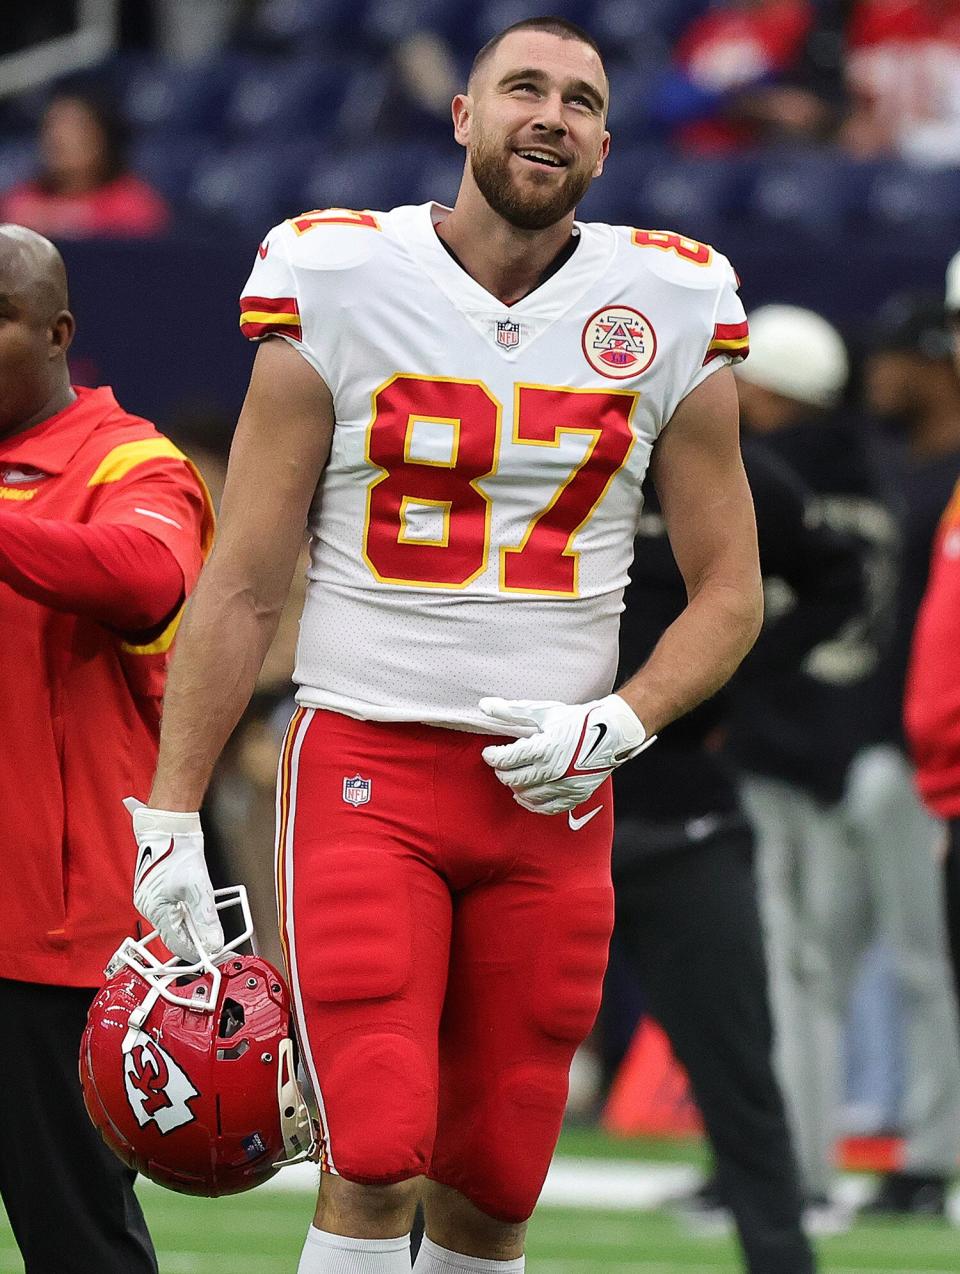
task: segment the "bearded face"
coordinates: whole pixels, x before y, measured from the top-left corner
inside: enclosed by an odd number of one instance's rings
[[[508,32],[472,73],[467,93],[454,99],[454,123],[457,140],[468,149],[468,177],[493,211],[511,225],[523,231],[542,231],[560,222],[572,212],[602,168],[610,142],[605,126],[608,89],[602,63],[594,49],[580,40],[538,30]]]
[[[470,151],[470,163],[474,181],[491,208],[510,224],[522,230],[542,230],[559,222],[581,202],[593,179],[597,156],[570,157],[566,146],[559,152],[555,140],[539,143],[535,140],[524,146],[501,141],[480,129],[475,132]],[[563,164],[555,166],[545,159],[531,158],[539,154],[563,159]]]

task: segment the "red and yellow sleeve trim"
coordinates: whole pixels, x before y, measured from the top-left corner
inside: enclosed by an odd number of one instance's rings
[[[174,455],[185,464],[192,474],[198,485],[203,503],[203,511],[200,529],[201,553],[202,559],[205,564],[212,550],[216,526],[216,516],[210,492],[197,466],[165,438],[147,441],[154,443],[168,443],[168,450],[155,449],[139,458],[144,459],[157,455]],[[172,645],[184,613],[184,606],[182,605],[162,633],[150,643],[140,645],[124,642],[120,646],[126,653],[143,656],[161,655],[168,653]],[[124,444],[108,455],[107,461],[118,451],[124,451],[124,446],[135,447],[141,444]]]
[[[734,324],[719,324],[715,325],[712,339],[708,345],[703,362],[704,366],[717,357],[726,355],[737,361],[743,361],[749,354],[749,330],[747,321]]]
[[[103,485],[118,481],[138,465],[146,461],[159,458],[170,458],[181,461],[186,459],[182,452],[166,437],[156,436],[121,444],[111,449],[103,458],[88,481],[88,486]]]
[[[242,297],[240,303],[240,328],[243,335],[249,340],[259,340],[270,335],[283,335],[302,341],[302,330],[299,310],[296,298],[290,297],[270,298],[250,295]]]

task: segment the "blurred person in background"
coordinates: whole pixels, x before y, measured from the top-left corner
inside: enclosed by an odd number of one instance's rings
[[[130,900],[135,856],[126,849],[128,820],[120,800],[131,791],[145,797],[157,753],[161,699],[169,650],[185,597],[196,580],[212,535],[212,510],[202,482],[180,452],[149,423],[122,410],[109,388],[73,389],[66,358],[74,329],[63,262],[51,242],[20,226],[0,226],[0,624],[4,686],[0,699],[0,805],[4,811],[0,863],[5,912],[0,934],[0,1075],[0,1193],[29,1274],[156,1274],[156,1260],[128,1170],[104,1145],[84,1110],[77,1065],[82,1029],[107,960],[138,921]]]
[[[757,686],[737,686],[729,740],[730,753],[745,772],[744,794],[758,833],[758,859],[780,1071],[807,1190],[813,1198],[828,1198],[834,1180],[837,1121],[842,1094],[840,1038],[853,981],[867,943],[879,937],[891,953],[906,1020],[906,1084],[901,1119],[905,1142],[902,1170],[885,1178],[874,1205],[879,1209],[940,1213],[960,1142],[960,1072],[946,969],[937,879],[931,853],[935,829],[913,792],[899,726],[904,672],[895,665],[909,574],[898,570],[902,533],[894,514],[904,473],[891,450],[839,407],[848,376],[848,357],[840,335],[818,315],[794,307],[768,306],[754,313],[756,366],[738,380],[745,423],[794,466],[818,497],[816,508],[827,523],[861,539],[869,586],[865,611],[838,638],[815,647],[798,668]]]
[[[627,763],[615,776],[616,817],[613,853],[617,938],[649,1004],[689,1077],[714,1155],[713,1177],[683,1208],[696,1222],[733,1213],[750,1274],[797,1274],[814,1269],[814,1258],[801,1226],[802,1194],[779,1085],[774,1073],[766,967],[753,868],[753,834],[738,795],[735,775],[716,745],[726,712],[723,692],[664,730],[648,767]],[[791,667],[814,645],[833,636],[858,610],[862,601],[861,555],[856,541],[835,532],[813,516],[808,491],[759,441],[746,437],[742,450],[757,516],[761,568],[766,586],[790,587],[797,603],[791,610],[774,613],[737,676],[762,682],[771,668]],[[654,491],[647,492],[621,623],[621,677],[629,675],[684,606],[685,594]]]
[[[148,237],[163,233],[171,223],[171,211],[165,200],[142,179],[128,170],[126,154],[126,127],[112,106],[104,99],[82,88],[56,91],[46,108],[39,127],[39,171],[35,177],[12,188],[0,200],[0,219],[25,225],[45,235],[66,239],[94,237]]]
[[[843,95],[839,5],[831,3],[818,5],[811,0],[727,0],[694,17],[681,34],[673,54],[673,66],[654,91],[650,112],[657,121],[673,129],[674,139],[685,149],[705,153],[723,152],[763,143],[823,140],[834,132],[840,120]]]
[[[863,389],[866,406],[885,427],[894,447],[890,459],[895,472],[897,509],[902,528],[902,558],[892,638],[876,679],[890,688],[882,698],[883,710],[879,725],[883,737],[903,747],[902,702],[912,632],[928,576],[931,551],[937,528],[960,473],[960,384],[952,357],[952,343],[942,299],[934,294],[907,292],[889,297],[876,319],[863,369]]]
[[[905,707],[905,723],[917,771],[918,784],[927,807],[946,823],[944,854],[944,878],[949,939],[957,997],[960,1004],[960,635],[960,480],[939,523],[934,545],[929,580],[914,633]],[[960,252],[951,259],[947,272],[946,305],[950,321],[955,367],[960,375]]]
[[[840,137],[846,149],[859,158],[895,155],[925,163],[952,165],[960,162],[960,0],[856,0],[846,31],[846,71],[852,109]]]

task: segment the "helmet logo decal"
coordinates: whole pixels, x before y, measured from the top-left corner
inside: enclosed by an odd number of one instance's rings
[[[123,1056],[124,1078],[128,1102],[139,1125],[143,1128],[149,1122],[154,1122],[159,1130],[164,1135],[194,1120],[195,1116],[189,1105],[190,1100],[198,1096],[198,1092],[182,1069],[158,1043],[146,1036],[141,1036],[139,1041]]]

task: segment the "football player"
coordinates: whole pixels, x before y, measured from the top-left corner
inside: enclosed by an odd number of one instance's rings
[[[141,855],[158,864],[144,872],[137,901],[174,951],[193,957],[183,910],[212,950],[219,941],[196,812],[217,757],[249,697],[291,579],[305,520],[313,546],[296,672],[298,704],[281,754],[278,794],[278,886],[282,929],[300,1039],[321,1119],[323,1182],[300,1273],[388,1274],[410,1268],[408,1230],[421,1192],[428,1223],[417,1272],[522,1270],[524,1237],[561,1125],[570,1059],[596,1015],[614,910],[610,880],[611,770],[730,677],[757,635],[762,606],[753,510],[738,448],[736,392],[728,365],[746,356],[747,328],[730,263],[712,248],[674,234],[574,222],[574,208],[608,158],[608,81],[594,40],[563,20],[530,18],[505,30],[482,49],[453,108],[454,133],[467,158],[456,205],[306,212],[269,231],[241,301],[243,332],[261,343],[230,459],[220,538],[183,630],[165,710],[162,754],[149,806],[133,818]],[[649,466],[690,600],[637,675],[613,694],[620,604]]]

